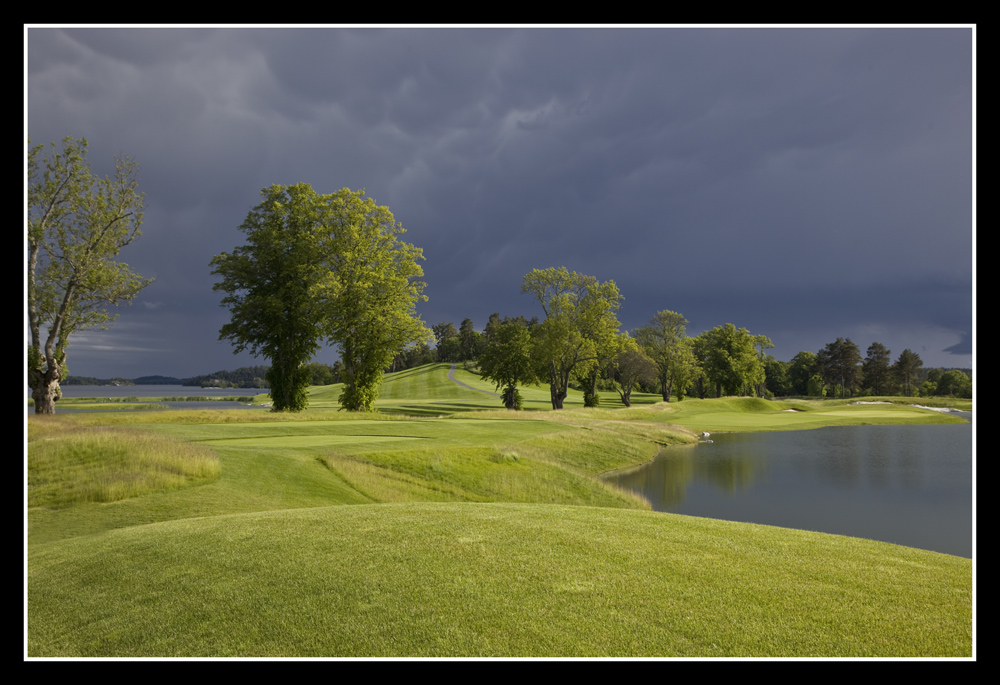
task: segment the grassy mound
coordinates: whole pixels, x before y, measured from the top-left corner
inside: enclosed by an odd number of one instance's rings
[[[50,419],[47,432],[39,430],[40,422],[35,424],[34,439],[30,445],[31,457],[28,462],[28,507],[63,507],[82,502],[107,503],[207,482],[217,478],[221,470],[219,459],[212,452],[198,445],[173,440],[160,435],[121,429],[74,428]]]
[[[29,655],[76,656],[967,656],[971,655],[971,561],[859,539],[639,511],[538,505],[422,504],[316,508],[169,522],[51,544],[29,555]]]

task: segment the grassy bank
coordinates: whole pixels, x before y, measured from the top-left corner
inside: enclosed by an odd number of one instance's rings
[[[312,508],[184,520],[131,528],[33,550],[29,559],[29,655],[66,656],[959,656],[971,654],[971,602],[967,560],[857,539],[639,511],[547,505],[420,503],[416,504]]]
[[[28,654],[42,656],[971,656],[971,560],[840,536],[655,513],[643,499],[599,481],[598,473],[651,459],[662,445],[694,441],[696,431],[800,429],[851,423],[954,422],[956,417],[898,405],[853,405],[813,401],[770,402],[736,398],[586,410],[575,396],[563,412],[546,411],[548,389],[525,389],[537,411],[514,413],[498,409],[497,397],[448,381],[446,364],[390,375],[374,415],[337,412],[338,385],[311,389],[311,410],[300,414],[236,411],[109,412],[29,418]],[[153,436],[155,453],[213,454],[219,470],[166,485],[147,484],[121,498],[73,498],[94,471],[112,460],[113,447],[71,447],[106,434],[118,445]],[[461,369],[454,376],[474,388],[494,389]],[[142,473],[161,467],[131,466]]]

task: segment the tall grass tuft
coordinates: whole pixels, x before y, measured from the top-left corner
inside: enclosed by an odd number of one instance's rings
[[[60,508],[83,502],[110,502],[137,497],[149,493],[175,489],[212,480],[220,474],[221,468],[218,458],[206,448],[196,444],[179,442],[163,436],[124,429],[93,428],[71,431],[55,431],[28,442],[28,507]]]

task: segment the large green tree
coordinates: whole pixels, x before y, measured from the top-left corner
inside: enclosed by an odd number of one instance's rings
[[[882,395],[890,376],[891,351],[879,342],[874,342],[866,349],[866,356],[862,366],[866,387],[871,388],[875,395]]]
[[[520,409],[520,398],[517,386],[537,382],[537,370],[532,358],[532,338],[528,327],[518,320],[508,319],[502,323],[498,323],[493,327],[491,337],[480,354],[479,363],[482,376],[495,384],[497,390],[501,391],[502,400],[507,409]]]
[[[658,368],[656,362],[652,359],[630,338],[626,338],[627,342],[623,346],[623,351],[618,354],[613,361],[609,377],[625,407],[631,407],[631,393],[638,384],[651,384],[656,382],[658,375]]]
[[[922,361],[919,355],[906,348],[900,355],[893,366],[893,370],[902,388],[902,393],[906,396],[912,396],[916,391],[914,381],[923,366]]]
[[[66,356],[71,334],[96,327],[104,329],[118,317],[108,309],[130,301],[150,282],[116,259],[120,250],[140,235],[139,228],[142,221],[143,195],[137,191],[137,165],[128,158],[116,158],[114,175],[102,179],[92,175],[86,158],[87,140],[67,137],[59,148],[53,143],[47,151],[45,145],[29,146],[27,162],[27,318],[31,338],[27,354],[28,381],[37,414],[54,414],[56,401],[61,398],[60,381],[67,377]]]
[[[754,336],[754,343],[756,348],[762,371],[755,386],[755,392],[758,397],[764,397],[766,389],[766,370],[768,365],[767,360],[770,355],[766,354],[765,350],[773,348],[774,344],[767,336],[761,335]]]
[[[716,396],[729,395],[745,395],[750,393],[753,388],[764,381],[764,369],[756,348],[758,338],[752,335],[744,328],[737,329],[733,324],[728,323],[704,332],[697,337],[695,343],[695,356],[700,360],[709,384],[716,388]]]
[[[622,298],[614,281],[599,283],[596,278],[568,271],[565,267],[535,270],[524,276],[521,291],[534,295],[541,305],[546,319],[536,327],[535,344],[535,357],[539,366],[539,375],[549,380],[552,409],[561,409],[568,392],[568,386],[571,374],[578,365],[598,365],[601,358],[607,359],[616,351],[619,323],[616,315]]]
[[[397,353],[411,343],[429,340],[430,332],[416,314],[416,303],[428,299],[423,294],[422,250],[398,239],[405,231],[386,206],[379,206],[363,191],[352,191],[346,188],[326,197],[334,218],[333,251],[329,258],[332,268],[324,290],[324,332],[329,341],[339,346],[344,367],[343,376],[345,387],[340,398],[341,407],[349,410],[372,411],[377,398],[384,371]]]
[[[816,354],[810,351],[800,351],[789,361],[787,369],[787,378],[790,385],[790,392],[794,395],[810,395],[809,388],[810,379],[816,375],[819,369]]]
[[[770,392],[773,396],[783,396],[791,394],[787,373],[788,367],[788,363],[776,359],[770,355],[766,355],[763,361],[766,379],[765,384],[766,390]]]
[[[339,346],[343,365],[341,405],[350,410],[372,410],[385,368],[408,343],[425,339],[428,333],[414,313],[415,303],[422,298],[421,250],[397,240],[403,231],[387,208],[378,206],[361,191],[342,190],[326,195],[317,194],[307,183],[290,186],[274,185],[261,191],[262,202],[251,211],[240,229],[246,234],[247,244],[212,258],[213,273],[222,278],[214,287],[227,293],[221,304],[229,308],[233,319],[220,330],[220,339],[230,338],[237,352],[246,349],[270,359],[272,366],[268,376],[275,411],[305,409],[310,372],[305,366],[323,341]]]
[[[267,377],[274,411],[299,411],[307,407],[307,389],[312,375],[306,365],[319,348],[323,336],[321,303],[315,296],[329,269],[323,264],[323,255],[328,249],[330,219],[319,197],[307,183],[291,186],[273,185],[261,191],[261,202],[251,210],[239,228],[246,236],[246,243],[229,253],[222,253],[212,258],[213,274],[221,277],[212,289],[225,292],[221,305],[230,309],[231,320],[221,328],[219,338],[231,340],[235,353],[247,350],[272,362]]]
[[[692,362],[690,348],[685,345],[685,328],[688,322],[681,314],[668,310],[663,310],[656,313],[647,325],[634,332],[635,339],[648,357],[652,359],[657,366],[661,394],[664,402],[669,402],[673,385],[678,374],[686,372],[686,366]]]
[[[458,336],[460,341],[461,353],[461,361],[472,360],[478,358],[483,348],[483,335],[474,330],[474,323],[470,318],[466,318],[461,323]]]
[[[859,348],[850,338],[838,338],[833,343],[829,343],[817,353],[817,361],[822,377],[827,384],[841,387],[841,398],[848,392],[853,392],[857,387],[861,378],[862,360]]]

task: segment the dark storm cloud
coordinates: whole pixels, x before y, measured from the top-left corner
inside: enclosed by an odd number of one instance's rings
[[[419,308],[428,324],[471,317],[480,328],[491,312],[540,314],[518,287],[530,269],[560,266],[617,282],[626,298],[621,317],[626,329],[641,325],[658,309],[681,310],[692,322],[692,332],[729,322],[772,336],[779,359],[850,334],[913,336],[941,361],[957,357],[971,330],[972,209],[971,30],[962,28],[762,29],[477,28],[459,29],[60,29],[36,28],[28,34],[28,127],[37,142],[87,135],[94,168],[104,174],[114,153],[138,158],[147,199],[144,237],[121,256],[138,270],[158,277],[105,340],[134,350],[136,373],[191,375],[254,361],[232,357],[216,337],[225,317],[207,265],[211,257],[240,243],[238,227],[266,184],[308,182],[319,192],[362,187],[409,229],[405,238],[424,249],[428,301]]]

